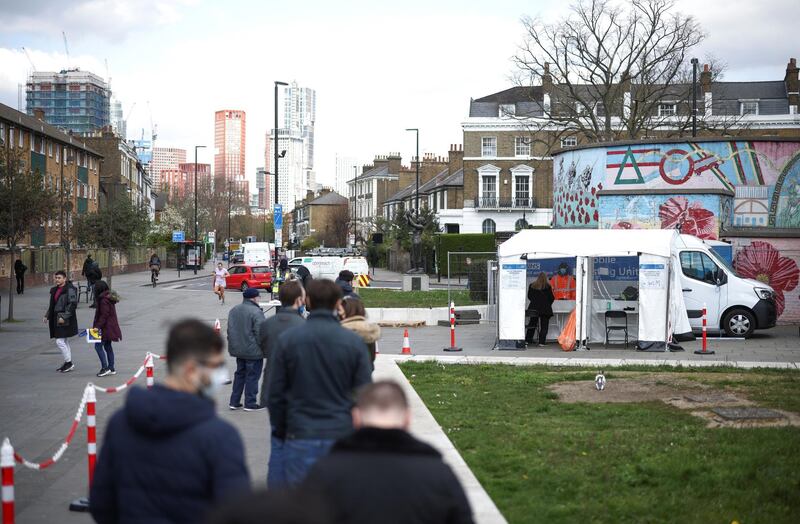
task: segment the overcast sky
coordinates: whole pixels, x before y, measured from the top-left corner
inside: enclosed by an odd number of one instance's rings
[[[450,144],[463,142],[460,124],[468,114],[469,100],[510,87],[511,57],[523,36],[520,17],[539,15],[550,21],[563,14],[565,2],[554,0],[503,0],[472,2],[461,0],[407,0],[386,5],[372,0],[282,0],[172,0],[0,0],[0,102],[17,108],[18,87],[32,68],[21,48],[26,47],[37,70],[51,71],[74,65],[106,77],[106,59],[114,93],[121,100],[128,119],[128,138],[150,135],[150,113],[159,130],[157,146],[191,148],[197,144],[208,146],[199,161],[212,162],[214,110],[239,108],[247,112],[247,173],[251,181],[264,158],[264,137],[273,119],[273,80],[292,81],[317,90],[316,156],[315,167],[319,183],[333,184],[336,154],[369,163],[374,155],[398,151],[406,164],[414,153],[414,136],[403,129],[419,127],[421,152],[445,155]],[[696,55],[712,54],[728,64],[725,80],[782,80],[789,57],[800,57],[797,37],[800,3],[796,0],[678,0],[678,8],[694,15],[710,35]],[[69,58],[65,55],[62,30],[68,35]]]

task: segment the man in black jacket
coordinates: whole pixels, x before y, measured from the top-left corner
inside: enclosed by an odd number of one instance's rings
[[[352,413],[356,432],[336,442],[329,455],[319,460],[309,473],[304,487],[327,494],[334,509],[333,521],[337,523],[359,524],[372,522],[413,524],[418,523],[473,523],[471,509],[460,483],[436,450],[408,433],[411,417],[406,397],[401,387],[394,382],[382,381],[364,387],[359,393]]]
[[[76,336],[78,332],[78,323],[76,313],[78,298],[77,290],[67,278],[65,271],[59,270],[54,275],[56,286],[50,289],[49,307],[42,321],[48,324],[50,337],[54,339],[64,359],[64,363],[56,370],[63,373],[72,371],[75,367],[71,359],[71,349],[69,338]]]
[[[16,279],[17,294],[24,294],[24,275],[28,267],[23,263],[21,259],[16,259],[14,266],[14,271]]]
[[[311,313],[305,324],[289,329],[280,337],[269,364],[268,405],[273,433],[278,439],[284,439],[284,459],[286,480],[289,485],[295,485],[302,481],[311,465],[320,457],[326,454],[335,440],[349,434],[353,429],[351,416],[352,394],[359,387],[371,381],[371,367],[366,345],[358,335],[342,327],[335,315],[342,300],[341,289],[329,280],[311,280],[306,290],[308,305]]]
[[[347,270],[342,270],[339,274],[337,280],[334,282],[341,288],[344,297],[361,298],[354,291],[352,285],[354,278],[354,272]]]
[[[227,376],[222,338],[211,327],[197,320],[183,320],[173,326],[169,333],[166,352],[168,375],[163,384],[157,384],[150,389],[133,388],[128,395],[125,406],[111,417],[107,427],[90,491],[90,512],[98,524],[126,522],[192,523],[203,522],[210,508],[229,496],[236,496],[250,489],[249,474],[245,463],[243,442],[238,432],[231,424],[217,417],[213,398]]]
[[[267,405],[268,375],[272,357],[280,336],[291,328],[305,323],[302,313],[305,301],[305,293],[299,281],[288,281],[281,286],[278,296],[282,306],[276,313],[261,324],[260,333],[260,346],[266,363],[261,390],[260,405]],[[276,429],[272,425],[269,463],[267,474],[267,486],[269,490],[286,484],[283,457],[284,438],[277,438],[275,433]]]

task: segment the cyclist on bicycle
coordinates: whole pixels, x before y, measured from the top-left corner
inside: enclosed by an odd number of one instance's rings
[[[161,263],[160,259],[156,253],[153,253],[151,256],[148,264],[151,270],[151,276],[157,280],[160,271]]]

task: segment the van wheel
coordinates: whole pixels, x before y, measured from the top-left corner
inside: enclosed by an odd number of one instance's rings
[[[243,292],[247,290],[249,286],[248,285],[246,282],[242,282],[241,286],[240,287],[241,291]]]
[[[749,338],[755,329],[756,325],[756,321],[754,315],[750,312],[744,309],[734,309],[726,314],[723,320],[723,328],[727,336]]]

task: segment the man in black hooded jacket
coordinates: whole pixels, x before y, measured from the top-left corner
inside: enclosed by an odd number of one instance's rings
[[[396,382],[380,381],[364,386],[359,392],[352,413],[356,432],[336,442],[328,455],[320,459],[310,471],[304,487],[315,492],[327,494],[329,504],[333,509],[333,522],[353,524],[370,523],[425,524],[430,523],[467,524],[473,522],[471,509],[461,485],[451,470],[443,461],[438,451],[407,433],[411,417],[406,397],[401,387]]]
[[[98,524],[126,522],[171,523],[196,523],[204,521],[210,508],[230,496],[236,496],[250,489],[249,474],[245,463],[242,439],[235,427],[217,417],[213,398],[220,385],[227,379],[222,339],[211,327],[197,320],[183,320],[170,330],[167,346],[168,375],[163,384],[157,384],[148,390],[135,388],[130,391],[125,406],[111,417],[100,452],[90,492],[90,512]]]

